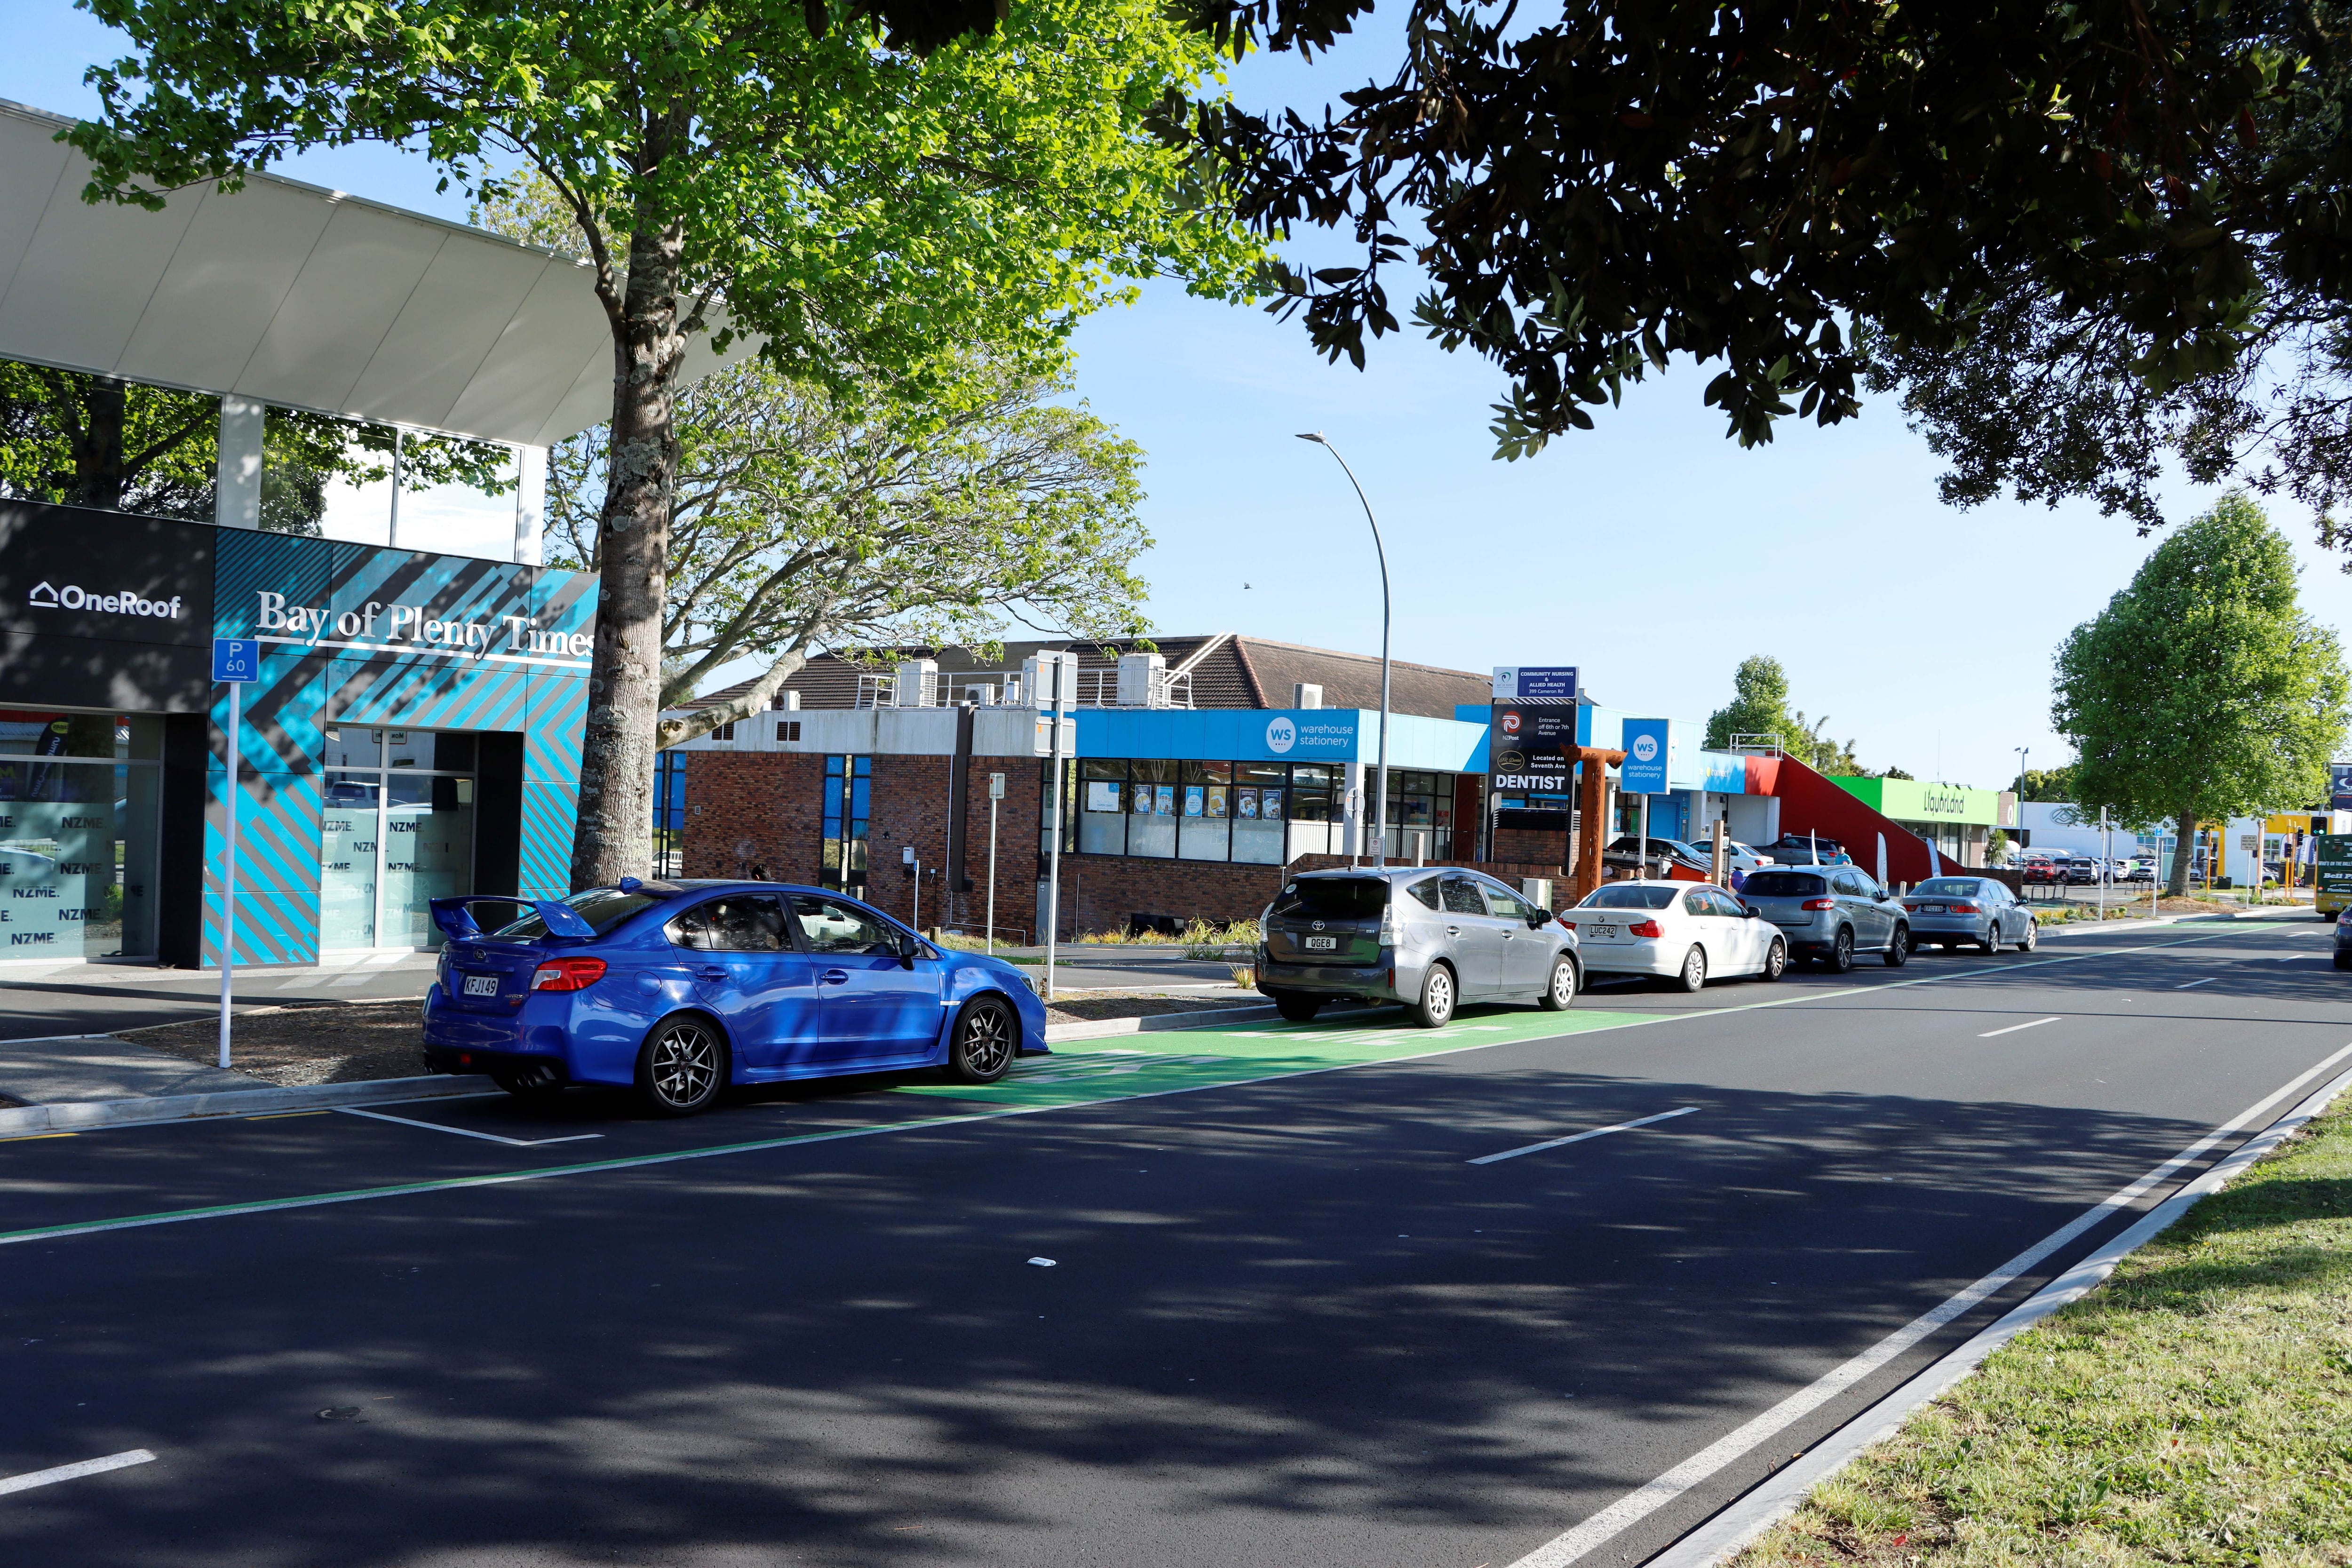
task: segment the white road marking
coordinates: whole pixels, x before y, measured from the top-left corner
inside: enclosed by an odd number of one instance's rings
[[[2186,989],[2209,984],[2215,977],[2209,976],[2178,985],[2174,989]]]
[[[1694,1112],[1698,1107],[1688,1106],[1654,1115],[1472,1159],[1465,1163],[1475,1165],[1485,1165],[1662,1121]]]
[[[557,1143],[600,1139],[603,1134],[583,1134],[540,1140],[523,1140],[352,1108],[338,1108],[340,1113],[520,1147],[535,1147]]]
[[[1989,1038],[2037,1026],[2052,1022],[2060,1021],[2061,1016],[2053,1016],[1980,1034],[1978,1038]]]
[[[7,1478],[0,1478],[0,1496],[153,1461],[157,1456],[142,1448]]]
[[[1672,1468],[1514,1563],[1509,1568],[1566,1568],[1868,1376],[1999,1291],[2071,1241],[2129,1204],[2352,1054],[2349,1044],[2009,1261],[1877,1343],[1778,1403]]]

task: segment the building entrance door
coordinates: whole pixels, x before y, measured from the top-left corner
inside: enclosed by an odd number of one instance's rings
[[[429,918],[429,900],[472,890],[476,738],[470,733],[343,725],[327,729],[321,836],[320,948],[435,948],[442,939]]]

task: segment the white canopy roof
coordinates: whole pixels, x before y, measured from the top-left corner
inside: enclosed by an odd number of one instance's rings
[[[81,201],[90,165],[55,134],[73,121],[0,100],[0,357],[447,434],[544,447],[610,416],[613,382],[612,338],[586,262],[483,232],[272,175],[250,175],[242,192],[224,195],[208,184],[172,195],[163,212]],[[701,338],[685,367],[689,381],[718,366]]]

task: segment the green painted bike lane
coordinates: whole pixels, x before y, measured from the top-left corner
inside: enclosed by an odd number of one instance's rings
[[[1152,1035],[1129,1035],[1056,1044],[1048,1057],[1021,1058],[1005,1079],[993,1085],[924,1083],[900,1085],[889,1092],[1026,1109],[1099,1103],[1135,1097],[1278,1079],[1338,1068],[1657,1021],[1658,1014],[1596,1011],[1580,1007],[1560,1012],[1514,1010],[1461,1014],[1442,1030],[1396,1023],[1234,1024]]]

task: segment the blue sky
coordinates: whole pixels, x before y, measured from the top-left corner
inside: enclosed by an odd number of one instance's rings
[[[1153,287],[1138,306],[1097,314],[1079,329],[1079,395],[1148,451],[1150,616],[1166,633],[1230,630],[1317,646],[1377,651],[1380,588],[1360,512],[1336,464],[1293,433],[1320,428],[1349,457],[1381,519],[1395,589],[1395,657],[1481,670],[1497,664],[1575,664],[1609,705],[1699,721],[1728,698],[1732,668],[1749,653],[1773,654],[1789,668],[1796,704],[1854,742],[1865,764],[1995,788],[2012,775],[2021,744],[2042,765],[2066,755],[2048,724],[2050,659],[2059,639],[2123,586],[2154,542],[2088,506],[1945,508],[1936,497],[1937,462],[1889,403],[1829,432],[1790,423],[1768,448],[1741,451],[1699,397],[1711,371],[1680,362],[1582,432],[1517,464],[1494,460],[1487,421],[1505,384],[1484,361],[1444,353],[1412,332],[1376,343],[1365,372],[1324,363],[1297,324]],[[12,47],[0,65],[0,96],[67,114],[89,109],[83,67],[121,52],[115,37],[60,0],[8,0]],[[368,147],[306,156],[285,167],[293,176],[462,221],[422,158]],[[1374,30],[1309,68],[1290,58],[1247,61],[1234,86],[1245,103],[1318,103],[1387,67],[1394,44]],[[2282,503],[2273,513],[2304,560],[2305,608],[2338,629],[2352,614],[2352,581],[2313,542],[2309,516]],[[403,500],[421,547],[465,550],[477,531],[495,539],[500,515],[441,497]],[[381,496],[340,505],[334,531],[381,539]],[[2191,516],[2210,494],[2176,485],[2172,515]]]

